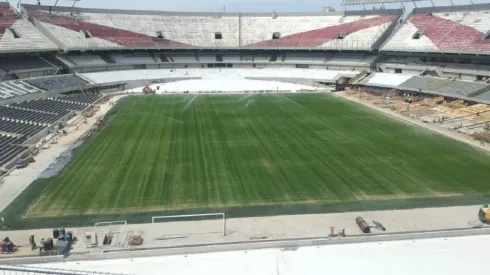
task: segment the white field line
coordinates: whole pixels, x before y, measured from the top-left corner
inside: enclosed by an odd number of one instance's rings
[[[254,101],[255,100],[249,100],[247,104],[245,106],[245,110],[247,108],[250,103]]]
[[[148,114],[157,116],[164,117],[170,119],[174,121],[176,121],[180,123],[184,123],[183,121],[175,119],[171,117],[167,116],[154,113],[146,112],[136,112],[139,113]]]
[[[199,95],[195,95],[190,101],[181,111],[182,112],[187,109],[187,106],[188,108],[191,104]]]
[[[189,94],[186,94],[185,98],[184,96],[184,103],[185,101]]]
[[[248,94],[250,95],[247,95],[239,99],[239,101],[240,101],[247,98],[251,96],[253,96],[253,94]]]
[[[305,109],[304,107],[295,101],[291,99],[290,99],[286,96],[281,94],[283,97],[297,105],[302,108]]]

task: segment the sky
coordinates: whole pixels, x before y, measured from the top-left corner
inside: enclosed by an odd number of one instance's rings
[[[176,11],[215,12],[223,11],[223,6],[227,12],[316,12],[322,11],[326,7],[332,7],[338,10],[343,10],[340,4],[341,0],[135,0],[81,0],[76,5],[80,7],[118,9],[149,10]],[[452,0],[455,5],[468,4],[472,1],[475,3],[489,3],[489,0]],[[72,0],[59,0],[57,5],[64,6],[72,6]],[[450,5],[450,0],[433,0],[436,5]],[[41,5],[53,5],[57,0],[41,0]],[[424,2],[419,2],[417,6],[432,6],[428,0]],[[400,4],[387,4],[385,8],[400,8]],[[22,3],[36,4],[38,0],[22,0]],[[362,9],[362,6],[359,7],[349,6],[347,10],[358,9]],[[410,3],[407,3],[406,6],[409,10],[414,6]],[[19,0],[9,0],[16,5]],[[366,8],[372,9],[372,5]]]

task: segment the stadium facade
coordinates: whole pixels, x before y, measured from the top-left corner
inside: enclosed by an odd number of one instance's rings
[[[9,168],[22,157],[23,151],[16,144],[32,144],[48,133],[53,126],[90,106],[98,96],[64,96],[79,92],[112,92],[145,85],[150,81],[167,82],[202,78],[200,74],[160,76],[158,70],[218,68],[258,68],[279,69],[291,72],[244,76],[251,79],[272,80],[324,87],[355,85],[439,95],[490,104],[490,4],[443,7],[417,8],[410,14],[404,15],[402,9],[311,13],[203,13],[111,10],[51,6],[21,5],[18,11],[7,3],[0,3],[0,93],[3,114],[1,131],[15,134],[8,137],[2,149],[2,166]],[[325,74],[308,77],[290,71],[307,69],[324,70]],[[35,116],[38,111],[43,112],[43,116]]]

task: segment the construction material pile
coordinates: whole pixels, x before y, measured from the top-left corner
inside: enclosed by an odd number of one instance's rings
[[[445,104],[445,106],[450,108],[453,109],[459,109],[465,107],[464,101],[462,100],[454,100],[456,101],[449,102]]]
[[[445,100],[443,96],[438,96],[440,97],[431,98],[427,98],[422,101],[419,102],[418,105],[423,106],[429,106],[429,107],[437,105],[444,103]]]
[[[7,237],[0,241],[0,253],[9,253],[9,254],[14,252],[16,248],[13,242],[12,243],[8,237]]]
[[[483,141],[487,143],[490,143],[490,133],[488,132],[480,132],[482,133],[477,133],[470,135],[476,140]]]
[[[141,235],[134,235],[129,238],[128,244],[131,246],[137,246],[142,244],[143,240]]]

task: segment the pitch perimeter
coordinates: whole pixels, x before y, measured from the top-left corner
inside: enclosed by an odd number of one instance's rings
[[[48,217],[72,215],[87,215],[184,209],[321,203],[343,203],[364,201],[472,195],[488,195],[490,188],[486,183],[490,166],[490,156],[469,146],[424,129],[402,123],[363,106],[323,94],[256,95],[192,96],[162,96],[132,97],[119,104],[112,120],[102,132],[85,144],[73,161],[59,175],[52,179],[27,210],[26,217]]]

